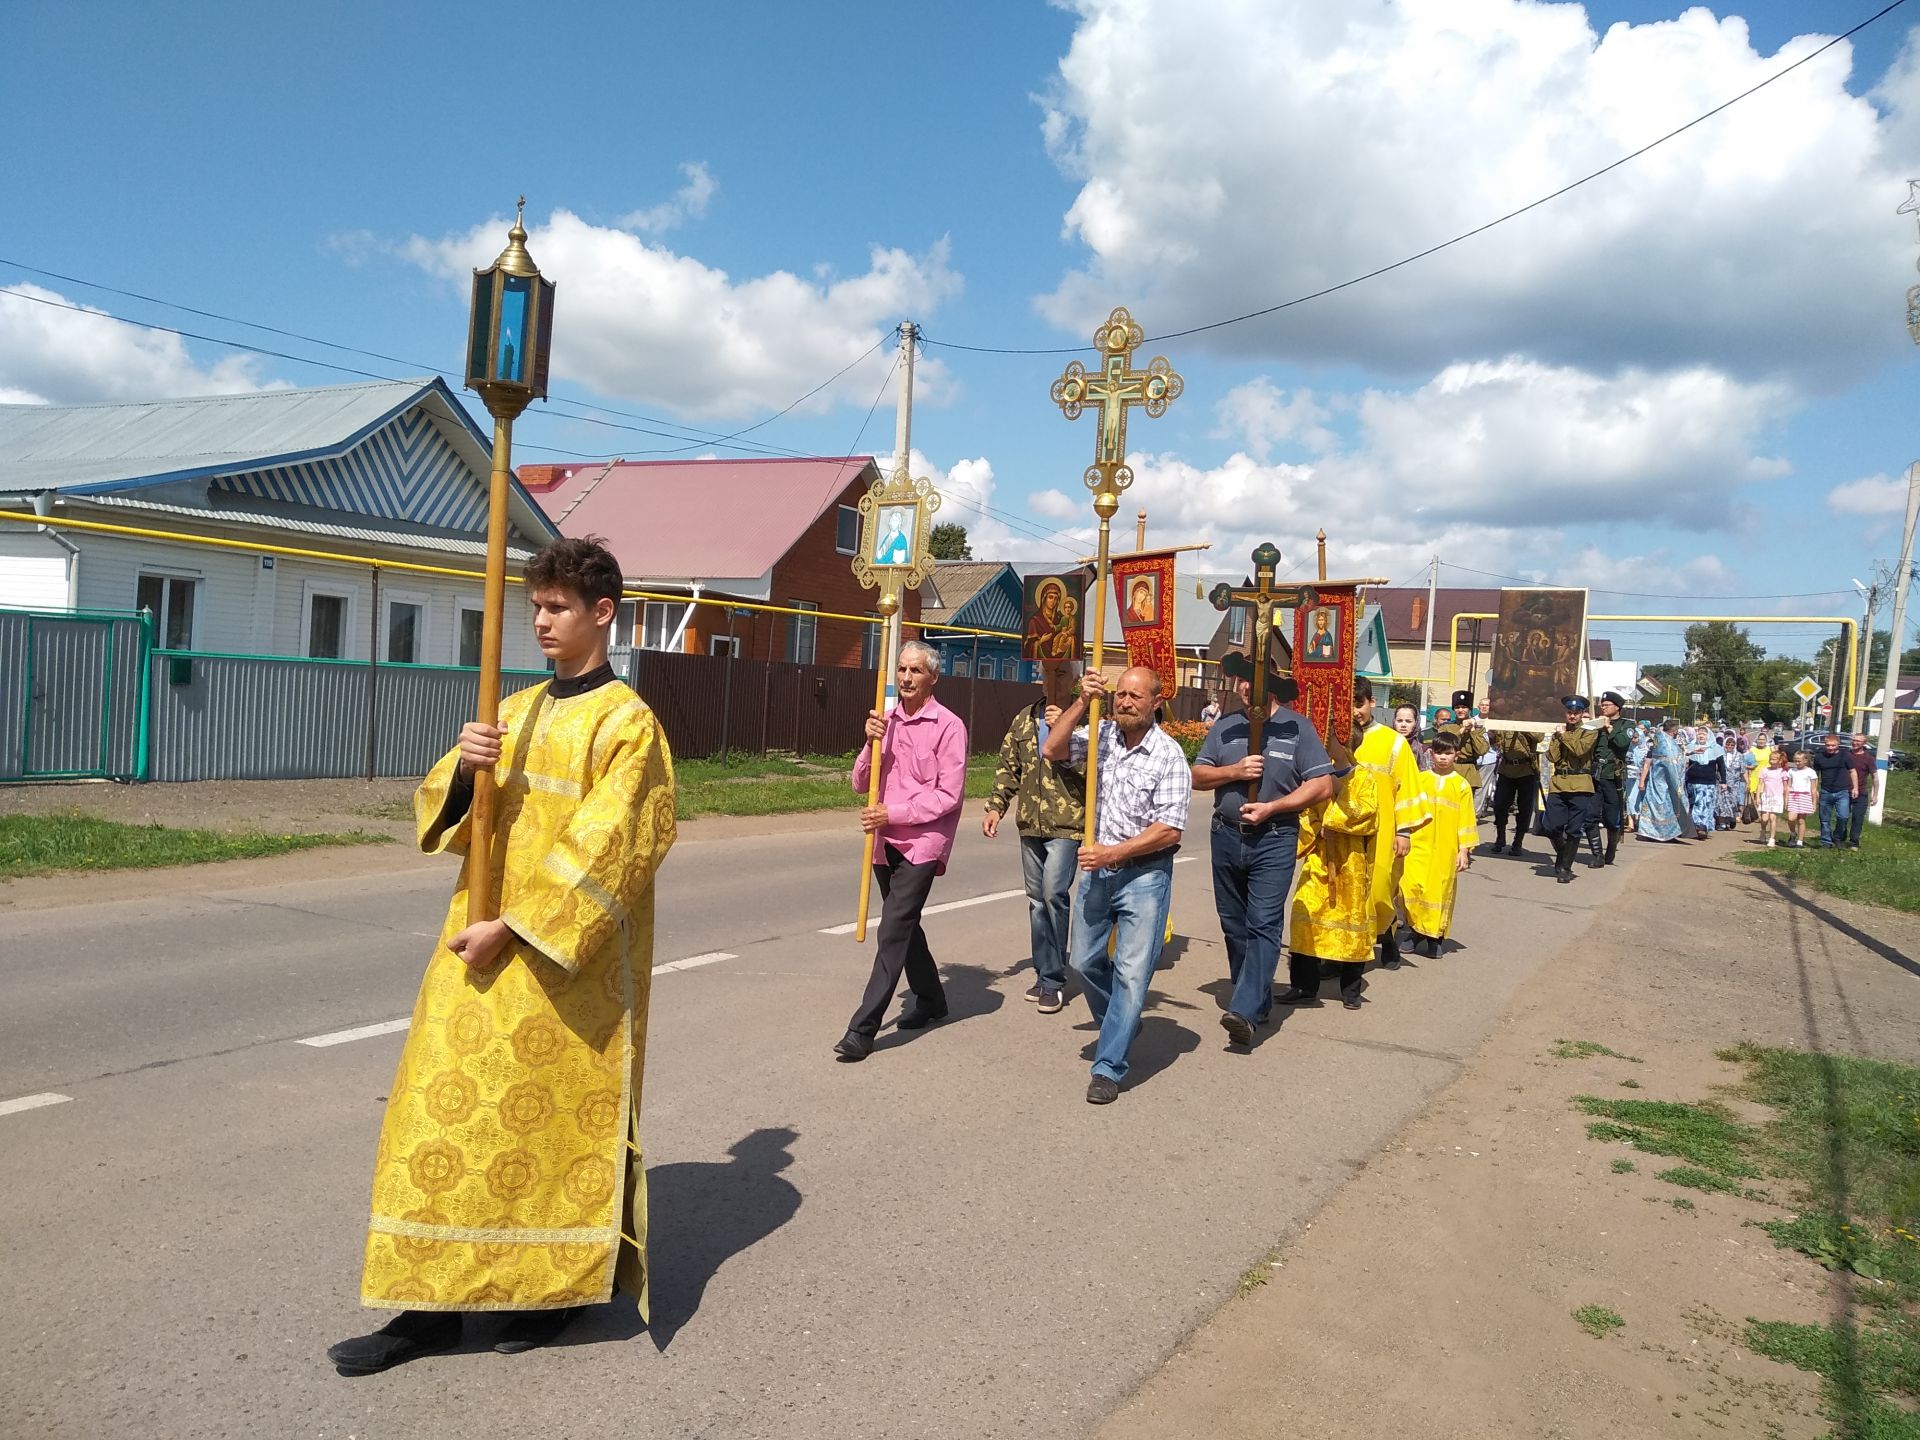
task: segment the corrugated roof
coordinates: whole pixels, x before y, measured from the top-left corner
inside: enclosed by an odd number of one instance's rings
[[[843,458],[739,459],[598,463],[575,466],[571,476],[533,498],[566,536],[601,535],[620,560],[624,576],[690,580],[752,579],[766,573],[849,487],[866,488],[877,475],[871,456]]]
[[[1428,594],[1426,587],[1370,588],[1368,598],[1379,603],[1390,643],[1402,646],[1424,640]],[[1445,646],[1453,615],[1463,613],[1499,613],[1500,589],[1443,587],[1435,591],[1433,629],[1436,648]],[[1489,642],[1495,628],[1494,621],[1483,622],[1483,634]],[[1471,636],[1468,631],[1462,635],[1463,644]]]
[[[939,604],[927,605],[923,597],[922,619],[931,623],[947,623],[953,614],[961,609],[1004,572],[1011,568],[1006,562],[994,561],[962,560],[958,561],[937,561],[930,579],[937,593]]]
[[[181,505],[133,494],[89,496],[59,502],[55,514],[72,513],[75,504],[162,515],[189,517],[195,521],[259,527],[285,532],[289,537],[302,536],[424,550],[484,559],[486,551],[485,536],[466,532],[434,531],[410,522],[360,515],[349,521],[334,518],[347,513],[255,500],[214,491],[208,505]],[[534,553],[532,548],[509,542],[508,558],[522,562]]]

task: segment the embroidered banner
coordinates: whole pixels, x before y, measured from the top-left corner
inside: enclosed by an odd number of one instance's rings
[[[1314,582],[1315,604],[1296,608],[1293,613],[1293,676],[1301,692],[1295,708],[1307,715],[1321,735],[1338,739],[1343,744],[1350,744],[1353,696],[1361,613],[1357,587]]]
[[[1027,576],[1023,583],[1023,633],[1021,658],[1029,661],[1074,660],[1080,657],[1082,649],[1082,623],[1086,582],[1084,570],[1060,574]]]
[[[1162,678],[1162,699],[1172,699],[1178,681],[1174,637],[1175,555],[1172,551],[1140,556],[1119,556],[1110,561],[1115,598],[1130,664],[1152,667]]]

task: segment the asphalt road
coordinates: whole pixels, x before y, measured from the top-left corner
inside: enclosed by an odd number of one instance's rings
[[[624,1303],[597,1313],[553,1349],[505,1358],[473,1321],[467,1347],[374,1378],[338,1378],[322,1350],[378,1321],[356,1303],[373,1142],[402,1037],[390,1031],[317,1047],[298,1042],[405,1017],[451,881],[444,861],[380,874],[218,887],[120,900],[106,877],[97,903],[0,915],[0,1172],[6,1176],[0,1302],[0,1433],[25,1437],[350,1436],[1045,1437],[1085,1435],[1457,1070],[1529,972],[1571,941],[1647,856],[1560,888],[1523,861],[1483,860],[1465,880],[1458,951],[1374,978],[1364,1010],[1306,1009],[1265,1035],[1251,1055],[1227,1052],[1217,1020],[1224,970],[1201,841],[1175,872],[1176,941],[1163,960],[1127,1090],[1110,1108],[1083,1103],[1091,1027],[1082,1004],[1049,1018],[1028,1007],[1024,902],[1007,895],[930,917],[956,1018],[916,1036],[887,1034],[869,1062],[848,1067],[830,1057],[863,982],[871,948],[824,931],[850,918],[858,841],[842,830],[682,842],[662,873],[655,964],[702,961],[655,978],[644,1126],[651,1178],[655,1324],[644,1331]],[[934,905],[1019,889],[1017,848],[968,830]]]

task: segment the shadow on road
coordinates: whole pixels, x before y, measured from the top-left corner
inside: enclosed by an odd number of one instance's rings
[[[1764,871],[1750,871],[1752,875],[1790,904],[1809,913],[1844,936],[1916,977],[1920,977],[1920,963],[1900,952],[1887,943],[1848,923],[1778,876]]]
[[[1137,1036],[1128,1054],[1127,1089],[1137,1088],[1171,1066],[1178,1057],[1196,1051],[1200,1042],[1197,1035],[1170,1018],[1149,1014],[1143,1020]],[[1097,1044],[1097,1035],[1083,1046],[1082,1058],[1091,1063]]]

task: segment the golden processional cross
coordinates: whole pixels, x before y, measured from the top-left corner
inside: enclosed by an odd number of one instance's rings
[[[1134,477],[1126,462],[1126,426],[1128,409],[1138,406],[1157,419],[1183,391],[1183,381],[1164,357],[1154,357],[1143,371],[1131,368],[1134,351],[1145,341],[1144,331],[1125,307],[1116,307],[1094,336],[1094,346],[1101,356],[1100,369],[1090,372],[1078,361],[1072,361],[1051,388],[1051,397],[1070,421],[1090,406],[1097,411],[1096,458],[1084,474],[1084,482],[1094,493],[1094,507],[1099,523],[1093,612],[1092,663],[1097,669],[1104,656],[1105,591],[1108,586],[1110,522],[1117,511],[1120,493],[1131,485]],[[1085,842],[1095,844],[1098,742],[1101,706],[1097,697],[1089,708]]]
[[[1280,608],[1311,608],[1319,603],[1317,592],[1309,585],[1276,586],[1275,577],[1281,553],[1271,542],[1264,542],[1250,554],[1256,569],[1253,583],[1238,588],[1218,583],[1208,595],[1216,610],[1247,609],[1252,611],[1248,652],[1251,664],[1251,691],[1248,712],[1249,727],[1248,754],[1260,754],[1267,709],[1266,682],[1269,647],[1274,611]]]

